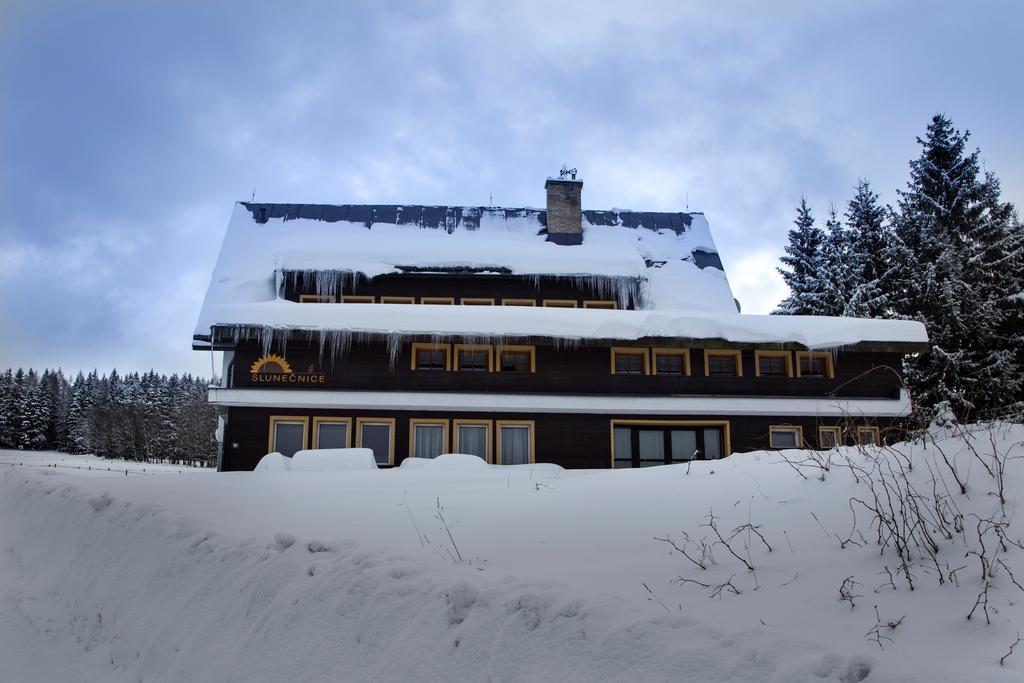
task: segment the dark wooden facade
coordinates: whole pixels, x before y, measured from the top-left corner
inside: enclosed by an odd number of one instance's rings
[[[355,344],[340,358],[321,357],[318,348],[307,343],[289,342],[286,353],[293,370],[323,372],[327,380],[316,388],[365,390],[444,391],[517,393],[557,393],[631,395],[693,395],[882,398],[891,399],[899,397],[901,353],[840,351],[833,356],[834,378],[758,377],[755,370],[755,348],[740,349],[743,377],[708,377],[704,375],[704,353],[726,345],[705,348],[671,345],[655,339],[644,343],[615,343],[616,348],[657,349],[689,348],[691,372],[689,376],[639,375],[611,374],[611,343],[582,345],[574,348],[519,340],[515,342],[535,348],[535,373],[425,371],[412,369],[412,342],[402,344],[392,364],[384,342]],[[232,361],[229,387],[264,387],[268,384],[254,381],[250,368],[262,355],[256,342],[239,344]],[[787,352],[795,365],[797,350]],[[295,384],[284,388],[311,388]],[[496,349],[500,344],[487,344]]]
[[[569,468],[612,468],[612,420],[633,424],[666,425],[683,421],[715,426],[719,422],[727,422],[732,453],[770,448],[769,429],[773,426],[792,426],[802,428],[805,444],[809,448],[819,448],[818,426],[838,426],[842,431],[844,444],[852,444],[856,441],[855,424],[869,424],[879,427],[882,440],[891,441],[899,436],[899,420],[888,418],[872,420],[860,418],[853,424],[840,419],[820,419],[812,417],[774,416],[731,416],[669,417],[662,415],[640,416],[609,413],[603,414],[468,412],[333,410],[317,409],[229,408],[222,469],[229,471],[252,470],[268,449],[268,433],[271,416],[292,416],[310,419],[314,417],[378,418],[395,419],[394,464],[399,465],[410,453],[410,420],[432,418],[451,421],[456,419],[527,420],[534,422],[535,461],[553,463]],[[307,437],[306,447],[312,447],[311,437]],[[448,447],[453,448],[449,432]]]
[[[264,357],[254,340],[237,345],[226,382],[230,388],[271,388],[279,390],[449,392],[478,394],[484,397],[497,394],[560,395],[571,405],[573,397],[619,397],[625,410],[634,398],[676,396],[842,398],[894,399],[900,397],[900,352],[843,350],[832,355],[833,377],[795,377],[798,350],[785,350],[794,369],[792,377],[757,377],[755,362],[757,348],[739,348],[743,375],[734,377],[706,377],[704,354],[724,345],[705,342],[671,346],[664,340],[650,340],[615,346],[628,349],[688,349],[690,374],[686,376],[613,374],[611,342],[594,342],[571,347],[557,346],[550,340],[533,340],[536,371],[519,373],[413,369],[412,342],[403,344],[392,361],[383,341],[358,343],[338,358],[321,357],[318,346],[306,342],[290,341],[284,354],[293,372],[317,377],[315,384],[261,381],[251,370]],[[313,447],[312,428],[314,418],[374,418],[394,421],[393,465],[410,455],[411,420],[441,419],[451,427],[454,420],[525,420],[533,423],[534,460],[575,468],[605,468],[613,466],[612,421],[633,425],[668,425],[685,423],[722,429],[730,453],[768,448],[771,426],[800,427],[805,446],[819,448],[819,426],[839,427],[842,442],[854,443],[858,424],[878,426],[883,440],[898,437],[899,420],[867,415],[848,422],[842,418],[820,418],[786,415],[644,415],[615,413],[466,411],[337,409],[303,409],[230,407],[227,416],[222,467],[226,470],[250,470],[268,450],[272,417],[296,417],[307,421],[306,448]],[[448,430],[446,449],[454,449],[453,430]],[[489,433],[493,453],[496,437],[494,428]]]

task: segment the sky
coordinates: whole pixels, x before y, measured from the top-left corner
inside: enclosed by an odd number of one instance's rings
[[[743,312],[769,313],[786,292],[775,270],[801,195],[822,215],[830,204],[846,205],[859,178],[868,178],[886,203],[895,203],[930,117],[942,111],[981,149],[985,167],[1002,178],[1003,199],[1024,205],[1024,139],[1018,126],[1024,102],[1019,69],[1024,2],[575,2],[256,2],[0,0],[0,366],[210,373],[210,354],[190,351],[192,332],[234,201],[485,205],[543,207],[545,179],[566,164],[581,171],[584,208],[705,212]]]

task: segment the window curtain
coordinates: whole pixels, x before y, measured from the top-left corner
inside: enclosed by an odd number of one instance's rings
[[[501,463],[510,465],[515,464],[528,464],[530,460],[530,428],[526,426],[506,426],[501,428]]]
[[[614,430],[614,455],[616,468],[632,467],[632,458],[631,429],[627,427],[616,427]]]
[[[458,434],[458,450],[462,453],[475,455],[486,460],[487,452],[487,427],[481,426],[460,426]]]
[[[423,458],[435,458],[444,452],[444,427],[437,425],[416,425],[414,437],[414,457]]]
[[[305,431],[304,424],[291,422],[277,422],[275,427],[274,450],[286,456],[290,457],[300,450],[304,449]]]
[[[320,423],[317,442],[318,448],[325,449],[346,448],[348,444],[347,429],[347,425],[343,423]]]
[[[704,457],[707,459],[720,459],[722,456],[722,432],[716,428],[706,428],[704,431],[704,442],[705,448]]]

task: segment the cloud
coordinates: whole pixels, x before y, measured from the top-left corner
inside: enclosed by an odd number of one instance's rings
[[[543,180],[566,162],[581,169],[587,207],[705,211],[735,290],[746,312],[768,312],[785,292],[774,270],[799,197],[806,194],[820,216],[829,202],[843,204],[862,175],[891,201],[931,112],[943,108],[960,126],[974,128],[989,168],[1002,176],[1007,199],[1024,200],[1024,139],[1016,133],[1021,95],[1006,86],[1016,81],[1013,29],[1024,11],[1019,5],[961,10],[918,3],[718,3],[521,2],[393,3],[89,3],[8,3],[0,24],[0,203],[0,325],[0,363],[208,372],[208,358],[189,350],[193,322],[234,201],[251,196],[268,201],[457,204],[543,205]]]

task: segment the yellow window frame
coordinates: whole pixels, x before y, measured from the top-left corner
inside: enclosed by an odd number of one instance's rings
[[[691,376],[691,366],[689,349],[654,348],[652,351],[651,374],[657,375],[657,360],[658,356],[681,356],[683,359],[683,376]]]
[[[460,351],[484,351],[487,355],[487,368],[486,372],[494,372],[494,351],[492,347],[488,345],[462,344],[454,344],[453,357],[451,364],[452,369],[455,371],[461,370],[459,355]]]
[[[856,427],[856,433],[857,443],[860,445],[870,445],[881,446],[880,431],[878,426],[867,426],[863,425]],[[863,441],[862,436],[865,433],[870,433],[872,440],[869,444]]]
[[[610,367],[612,375],[620,374],[616,372],[616,360],[619,355],[631,355],[642,356],[642,375],[650,375],[650,355],[647,348],[635,347],[612,347],[610,355],[611,359]]]
[[[521,306],[536,307],[536,300],[532,299],[518,298],[502,298],[502,306]]]
[[[553,299],[545,299],[543,302],[543,307],[570,308],[577,308],[577,300]]]
[[[368,295],[341,295],[341,303],[360,304],[373,304],[376,300],[374,296]]]
[[[415,304],[415,297],[409,296],[381,296],[379,302],[382,304]]]
[[[735,377],[743,377],[742,355],[740,350],[718,349],[705,349],[704,354],[704,377],[711,377],[709,370],[709,362],[711,357],[734,357],[736,372]]]
[[[388,465],[394,466],[396,435],[396,419],[385,417],[356,417],[355,440],[356,448],[362,448],[362,427],[366,425],[383,425],[385,424],[389,426],[389,442]]]
[[[825,358],[826,374],[825,378],[832,379],[835,377],[833,357],[831,353],[823,352],[796,352],[796,377],[799,378],[802,376],[801,369],[801,359],[821,358]]]
[[[583,303],[583,308],[602,309],[616,310],[618,307],[616,301],[608,300],[585,300]]]
[[[335,303],[336,301],[335,297],[331,295],[304,294],[300,294],[299,299],[299,303]]]
[[[417,426],[443,426],[443,450],[441,454],[451,452],[450,432],[449,428],[450,420],[446,418],[410,418],[408,422],[409,457],[414,457],[415,447],[415,430]]]
[[[785,377],[789,378],[793,378],[793,370],[792,353],[788,351],[762,350],[755,350],[755,377],[760,377],[760,362],[762,358],[783,358],[785,362]]]
[[[530,373],[536,373],[536,356],[535,347],[531,345],[498,345],[496,348],[496,357],[495,371],[502,372],[501,365],[502,354],[506,352],[519,353],[529,353]]]
[[[268,427],[268,446],[267,453],[276,452],[275,445],[275,428],[278,423],[301,423],[303,427],[302,451],[306,449],[309,442],[309,418],[305,416],[270,415],[269,420]]]
[[[536,461],[535,446],[535,421],[531,420],[495,420],[495,437],[497,456],[496,464],[502,464],[501,441],[501,431],[503,427],[529,427],[529,463],[533,465]]]
[[[486,419],[460,419],[452,419],[452,433],[451,438],[452,447],[454,452],[462,452],[458,442],[459,434],[459,428],[463,426],[481,426],[486,427],[487,431],[486,450],[486,462],[490,463],[494,463],[494,446],[493,448],[494,436],[493,421]]]
[[[773,433],[779,431],[796,432],[797,438],[796,445],[792,448],[799,449],[805,448],[805,443],[803,435],[803,429],[801,425],[782,424],[769,426],[769,447],[773,449],[778,449],[782,451],[783,447],[775,446],[772,440]]]
[[[411,344],[411,369],[418,372],[417,363],[417,351],[421,350],[432,351],[444,351],[445,355],[445,371],[451,371],[452,363],[451,345],[446,343],[427,343],[417,342]]]
[[[346,433],[346,441],[345,448],[351,447],[352,441],[352,418],[323,416],[314,416],[312,427],[312,448],[315,449],[319,448],[319,428],[321,424],[344,424],[347,426]]]
[[[831,447],[826,447],[824,444],[824,434],[829,433],[833,434],[834,444],[832,447],[837,447],[844,445],[842,434],[842,429],[838,426],[818,426],[818,441],[820,450],[824,450]]]
[[[495,305],[495,298],[489,298],[464,297],[460,299],[460,305],[488,305],[492,306]]]
[[[425,305],[454,305],[454,297],[448,297],[428,296],[426,297],[420,297],[420,304]]]

